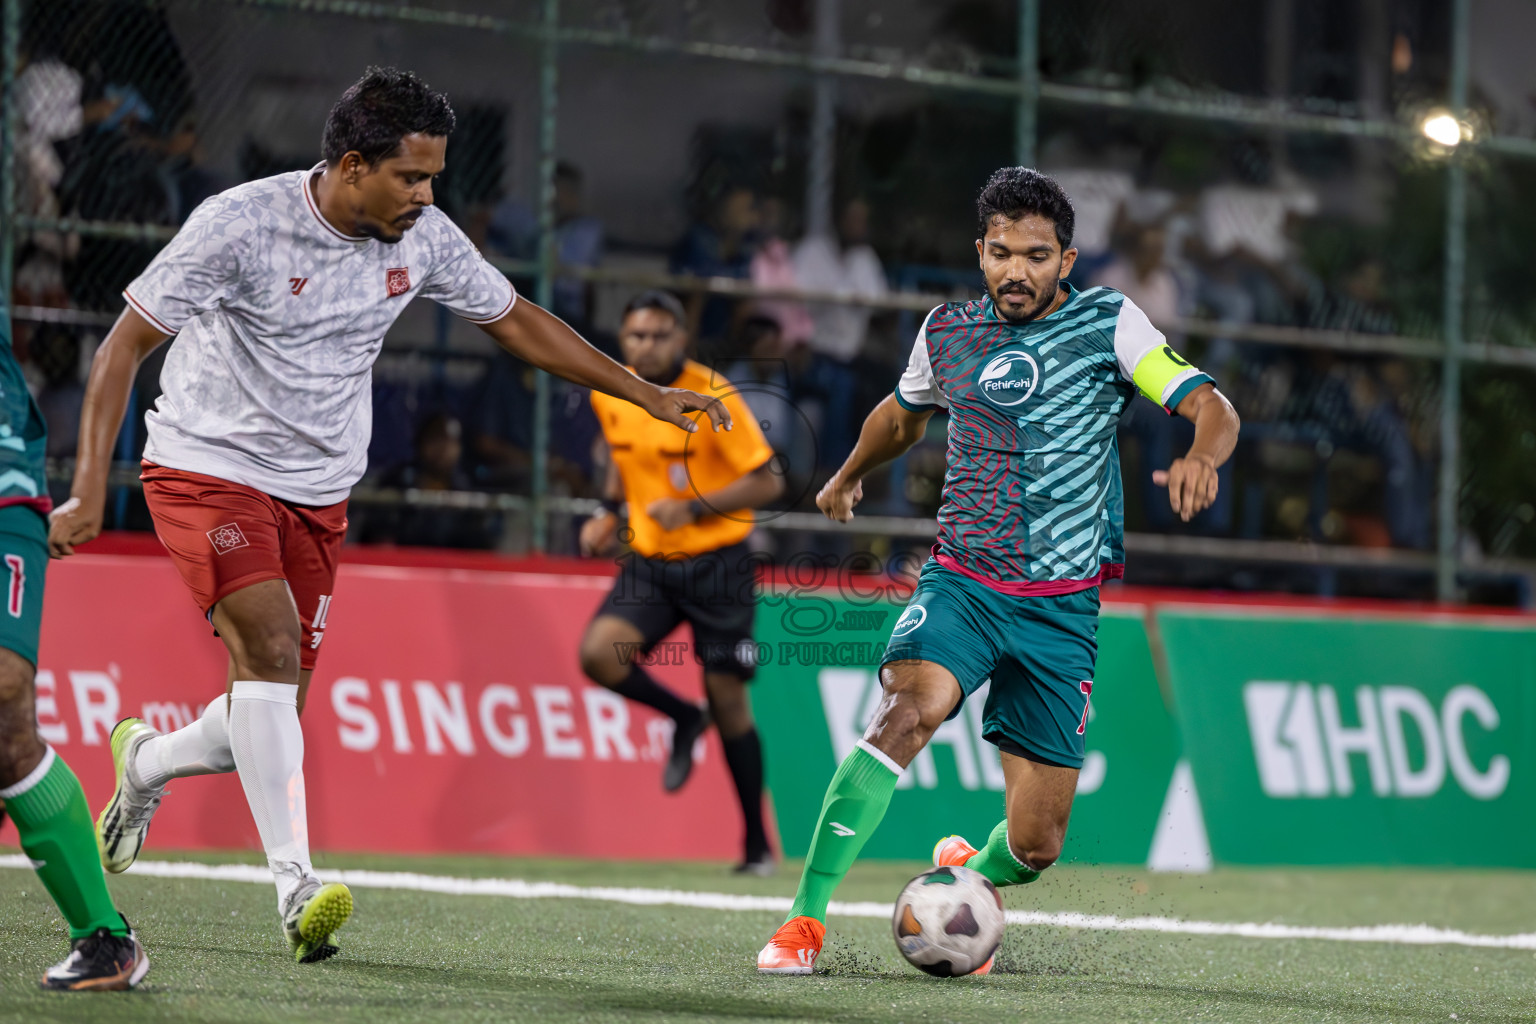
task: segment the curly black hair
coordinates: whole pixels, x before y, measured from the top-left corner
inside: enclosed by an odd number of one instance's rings
[[[412,133],[444,138],[455,128],[456,118],[446,95],[433,90],[413,73],[390,67],[369,66],[359,80],[346,90],[330,112],[325,125],[322,143],[323,157],[332,165],[349,152],[357,151],[370,166],[388,158],[399,150],[403,137]]]
[[[1001,216],[1010,222],[1031,214],[1041,216],[1053,222],[1058,241],[1063,251],[1070,247],[1074,230],[1075,213],[1069,197],[1054,179],[1031,168],[1014,166],[1001,168],[994,172],[978,195],[977,206],[980,233],[985,236],[995,216]]]

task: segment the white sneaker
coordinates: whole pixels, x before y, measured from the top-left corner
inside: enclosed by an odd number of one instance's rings
[[[102,865],[107,872],[121,873],[134,863],[143,846],[150,822],[165,793],[164,787],[148,787],[143,784],[134,768],[137,752],[145,741],[161,734],[141,719],[129,717],[122,720],[113,728],[110,741],[117,782],[112,798],[96,822],[96,832]]]
[[[353,900],[349,888],[341,883],[323,884],[312,875],[299,884],[283,901],[282,912],[283,930],[297,963],[319,963],[340,951],[333,940],[333,933],[345,924],[353,911]]]

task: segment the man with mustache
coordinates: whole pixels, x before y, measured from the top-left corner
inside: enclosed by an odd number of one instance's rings
[[[108,470],[136,369],[148,354],[176,334],[161,375],[163,394],[148,415],[142,479],[154,525],[198,604],[229,651],[228,687],[192,725],[163,736],[136,717],[117,723],[111,738],[118,788],[96,825],[103,867],[119,873],[134,862],[170,778],[237,771],[276,881],[281,927],[299,963],[321,961],[338,951],[331,937],[352,913],[352,894],[341,884],[321,885],[310,860],[299,716],[330,612],[349,491],[365,471],[371,422],[371,371],[386,332],[413,297],[430,297],[483,329],[507,350],[534,366],[629,402],[686,431],[698,428],[687,412],[706,409],[716,428],[730,424],[719,400],[643,381],[595,349],[555,317],[519,296],[433,202],[432,180],[443,170],[446,142],[456,120],[447,98],[407,71],[370,67],[329,113],[322,142],[324,160],[312,168],[240,185],[205,202],[124,295],[127,306],[95,356],[82,413],[78,459],[70,500],[53,513],[49,541],[54,557],[67,557],[101,531]]]
[[[867,418],[856,448],[816,498],[827,517],[845,523],[862,496],[862,477],[913,446],[938,408],[949,411],[948,465],[936,544],[883,655],[880,674],[884,695],[866,731],[830,781],[789,918],[758,955],[762,973],[810,974],[823,943],[828,900],[888,808],[898,776],[967,697],[989,680],[983,736],[1001,749],[1007,812],[979,851],[957,835],[938,840],[933,855],[936,866],[968,865],[999,886],[1031,883],[1060,856],[1081,765],[1094,671],[1100,583],[1123,574],[1123,503],[1115,434],[1118,416],[1137,391],[1196,425],[1189,453],[1153,475],[1185,522],[1212,503],[1217,493],[1217,470],[1236,446],[1239,418],[1210,378],[1177,356],[1134,303],[1112,288],[1077,291],[1065,282],[1074,264],[1072,204],[1057,182],[1029,168],[1011,167],[996,171],[978,197],[978,255],[988,294],[983,299],[940,306],[928,315],[897,387]]]

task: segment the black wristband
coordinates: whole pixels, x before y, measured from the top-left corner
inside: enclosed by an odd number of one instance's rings
[[[709,507],[700,499],[696,498],[689,501],[689,507],[695,523],[709,513]]]
[[[620,511],[623,503],[618,499],[602,498],[599,502],[601,508],[610,514],[619,517]]]

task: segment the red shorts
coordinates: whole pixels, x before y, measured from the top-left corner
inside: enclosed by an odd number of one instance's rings
[[[339,557],[347,526],[346,501],[323,507],[300,506],[221,478],[143,463],[141,474],[145,498],[157,533],[206,616],[223,597],[265,580],[286,580],[297,607],[302,630],[301,668],[313,670],[329,612]]]

